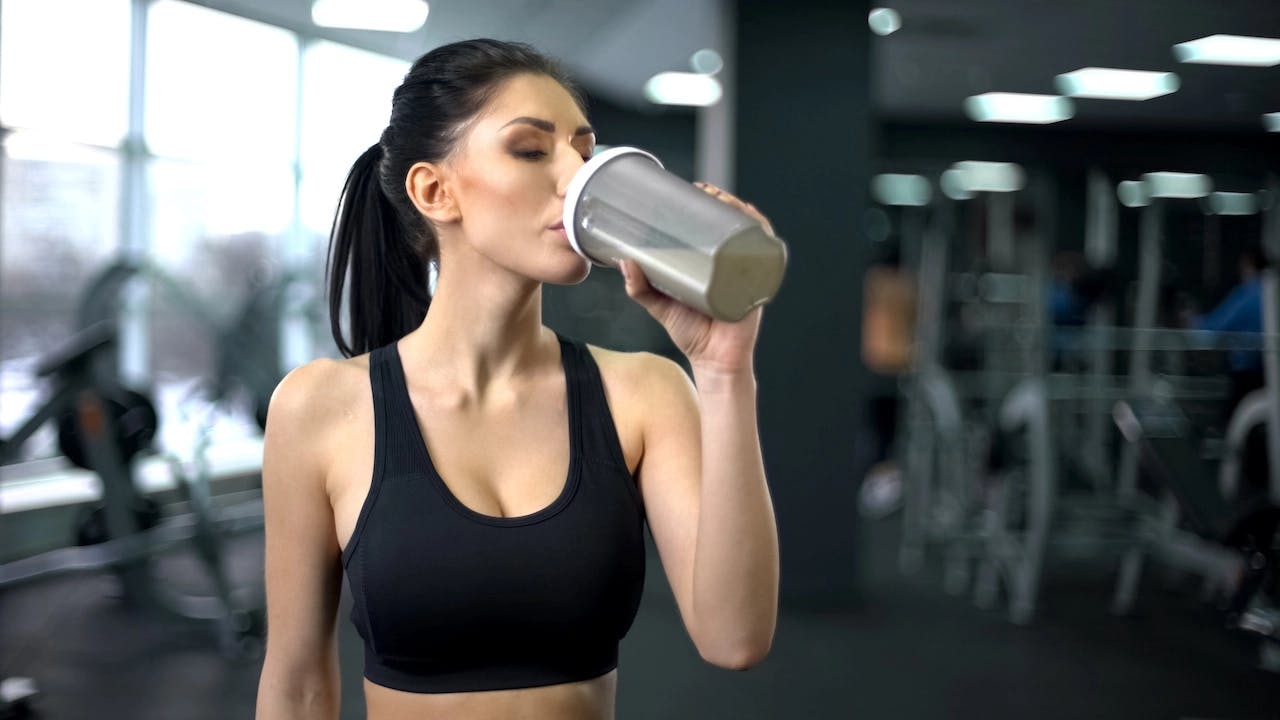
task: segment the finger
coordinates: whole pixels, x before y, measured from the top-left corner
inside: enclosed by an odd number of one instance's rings
[[[752,204],[744,201],[732,194],[710,183],[698,181],[693,184],[714,197],[728,204],[737,208],[760,223],[770,235],[775,235],[771,221]]]
[[[636,262],[631,260],[623,260],[618,266],[623,275],[625,290],[629,296],[643,304],[656,298],[660,293],[653,288]]]
[[[671,310],[672,306],[677,304],[675,300],[656,289],[649,282],[637,262],[628,260],[620,262],[619,269],[623,272],[625,289],[628,295],[652,316],[661,322]]]
[[[759,222],[764,228],[769,235],[775,235],[771,221],[755,206],[750,203],[745,203],[744,211]]]

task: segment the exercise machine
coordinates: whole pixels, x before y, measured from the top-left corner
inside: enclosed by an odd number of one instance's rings
[[[214,508],[206,473],[188,474],[174,458],[168,458],[184,507],[182,512],[165,513],[154,501],[141,495],[134,481],[134,458],[150,450],[159,419],[147,395],[120,387],[115,378],[116,329],[111,322],[100,322],[80,331],[58,350],[41,360],[36,372],[49,386],[45,400],[11,436],[0,440],[0,464],[14,458],[23,444],[47,422],[58,422],[60,447],[70,462],[93,472],[101,481],[103,503],[89,512],[76,530],[78,544],[0,564],[0,588],[71,572],[109,570],[119,578],[124,599],[140,607],[213,624],[222,651],[229,656],[252,656],[260,651],[264,620],[260,588],[232,586],[225,563],[222,543],[230,534],[262,528],[261,498],[223,508]],[[162,552],[191,547],[215,589],[211,595],[181,593],[157,576],[153,561]]]

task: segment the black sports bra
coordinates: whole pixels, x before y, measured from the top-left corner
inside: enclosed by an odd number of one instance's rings
[[[375,463],[371,486],[342,559],[354,599],[350,617],[365,644],[365,678],[379,685],[410,692],[433,693],[522,688],[585,680],[602,675],[617,667],[618,643],[634,621],[644,582],[643,509],[636,485],[626,466],[597,367],[585,345],[559,338],[566,379],[570,445],[569,470],[563,490],[549,506],[526,516],[503,518],[484,515],[467,508],[452,494],[433,466],[409,398],[401,360],[395,343],[372,352],[370,367],[375,419]]]

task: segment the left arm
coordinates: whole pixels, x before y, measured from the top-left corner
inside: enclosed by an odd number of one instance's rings
[[[777,621],[779,565],[776,525],[764,471],[756,423],[756,386],[749,368],[730,373],[694,366],[696,389],[679,365],[658,356],[649,356],[644,364],[645,423],[643,456],[638,471],[638,484],[644,500],[649,526],[684,623],[701,656],[710,663],[732,669],[744,669],[760,662],[769,651]]]
[[[758,307],[737,323],[717,322],[651,289],[637,265],[622,264],[628,294],[660,322],[692,365],[694,385],[677,365],[655,356],[646,371],[647,418],[639,480],[652,533],[687,630],[704,660],[723,667],[743,670],[763,660],[772,645],[778,609],[779,555],[776,524],[764,470],[757,423],[753,353],[762,315]],[[703,188],[757,217],[767,229],[769,223],[754,208],[711,188]]]

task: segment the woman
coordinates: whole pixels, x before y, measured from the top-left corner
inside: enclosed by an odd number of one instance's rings
[[[263,462],[269,636],[256,709],[261,719],[337,717],[339,688],[334,623],[344,569],[354,600],[351,618],[365,642],[365,693],[369,718],[611,718],[615,702],[617,645],[634,618],[644,578],[643,522],[648,523],[687,630],[703,658],[725,668],[748,668],[768,654],[776,622],[778,567],[776,530],[757,437],[752,353],[760,321],[759,309],[737,324],[717,323],[652,290],[636,267],[623,267],[626,291],[661,323],[690,361],[696,388],[677,365],[655,355],[612,352],[566,340],[541,324],[541,285],[580,283],[590,266],[570,248],[560,219],[567,185],[596,142],[580,101],[555,65],[526,46],[479,39],[441,47],[418,59],[394,95],[390,125],[349,174],[330,247],[331,318],[344,360],[315,360],[286,376],[271,399]],[[705,190],[764,219],[739,201],[707,185]],[[428,263],[439,267],[433,295],[427,292]],[[349,341],[338,320],[346,289]]]

